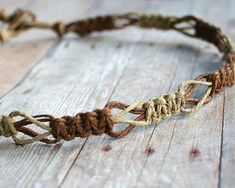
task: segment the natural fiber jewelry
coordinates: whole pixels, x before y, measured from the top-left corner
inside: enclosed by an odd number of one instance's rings
[[[65,116],[61,118],[56,118],[51,115],[46,114],[31,116],[24,112],[18,111],[11,112],[8,116],[0,116],[0,136],[12,137],[17,144],[27,144],[39,141],[49,144],[56,143],[63,139],[68,141],[78,137],[87,137],[91,135],[100,135],[105,133],[112,137],[119,138],[123,137],[132,131],[135,126],[146,126],[160,121],[180,112],[185,113],[190,113],[197,110],[210,101],[217,92],[224,91],[225,87],[232,86],[235,82],[234,66],[235,60],[235,50],[230,40],[223,34],[219,28],[193,16],[176,17],[156,15],[148,15],[135,13],[131,13],[119,15],[100,16],[84,20],[75,21],[67,24],[59,22],[52,24],[37,21],[35,16],[31,11],[18,10],[11,14],[7,14],[3,11],[0,11],[0,21],[4,24],[5,28],[0,28],[0,41],[5,42],[16,36],[22,32],[32,28],[47,29],[54,31],[60,37],[70,32],[76,33],[81,36],[94,32],[107,30],[120,29],[129,26],[137,26],[141,28],[152,28],[164,30],[175,30],[187,36],[204,40],[215,45],[220,52],[224,54],[225,65],[215,72],[205,73],[192,80],[183,81],[179,86],[177,91],[151,99],[138,101],[130,105],[125,104],[117,101],[108,102],[103,109],[97,109],[91,112],[79,113],[74,116]],[[206,91],[199,99],[192,97],[193,93],[198,85],[206,86]],[[115,124],[127,124],[126,128],[120,131],[113,131]],[[44,130],[44,133],[38,133],[28,127],[33,124]],[[133,114],[137,117],[133,120],[124,118],[128,114]],[[119,113],[113,113],[111,109],[120,109]],[[18,133],[28,136],[19,139]]]

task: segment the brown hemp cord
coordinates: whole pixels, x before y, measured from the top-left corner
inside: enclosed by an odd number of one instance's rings
[[[52,30],[60,37],[70,32],[76,33],[81,36],[94,32],[109,30],[120,29],[129,26],[137,26],[141,28],[151,28],[163,30],[175,30],[187,36],[200,39],[206,41],[215,45],[223,55],[226,62],[224,66],[214,72],[205,73],[200,75],[195,80],[187,80],[181,83],[177,91],[169,94],[160,96],[156,98],[143,101],[137,101],[130,105],[117,101],[108,102],[103,109],[97,109],[91,112],[79,113],[74,116],[65,116],[61,118],[56,118],[51,115],[46,114],[31,116],[24,112],[16,111],[12,112],[7,116],[0,116],[0,136],[12,137],[17,144],[28,144],[37,141],[44,142],[50,144],[55,143],[63,139],[68,141],[78,137],[87,137],[91,135],[100,135],[105,133],[112,137],[119,138],[123,137],[132,131],[135,126],[144,126],[159,122],[159,121],[179,112],[186,113],[194,112],[210,101],[216,93],[224,91],[225,87],[229,87],[233,85],[235,81],[234,65],[235,61],[235,51],[232,42],[223,34],[219,28],[193,16],[176,17],[156,15],[149,15],[134,13],[130,13],[119,15],[115,15],[99,16],[83,20],[76,21],[66,24],[59,22],[52,24],[37,21],[33,12],[22,10],[17,10],[11,14],[7,14],[3,11],[0,11],[0,20],[5,27],[0,28],[0,41],[5,42],[16,36],[22,32],[32,28],[45,29]],[[192,97],[193,92],[198,85],[206,86],[206,91],[199,99]],[[125,128],[120,131],[114,131],[114,124],[128,124]],[[31,129],[28,125],[35,125],[45,131],[44,133],[39,133]],[[137,117],[133,120],[123,118],[128,114],[133,114]],[[25,135],[31,138],[19,138],[18,133]],[[113,109],[117,109],[121,112],[115,114],[111,113]]]

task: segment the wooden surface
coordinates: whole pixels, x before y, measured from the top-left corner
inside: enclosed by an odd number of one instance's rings
[[[72,115],[78,112],[101,108],[108,100],[119,100],[131,103],[137,99],[145,99],[175,90],[181,81],[193,78],[203,72],[212,71],[222,65],[221,58],[214,47],[203,42],[186,38],[174,32],[163,33],[155,30],[142,30],[134,28],[129,28],[121,31],[98,33],[85,38],[80,38],[70,35],[60,41],[50,32],[32,30],[20,36],[9,43],[1,46],[0,51],[0,91],[2,96],[0,100],[1,113],[6,114],[13,110],[23,109],[31,114],[50,113],[56,116],[67,114]],[[16,146],[11,139],[0,138],[0,187],[162,187],[189,187],[202,188],[218,187],[227,188],[235,186],[235,116],[235,86],[218,95],[214,100],[199,111],[193,114],[185,116],[181,115],[152,126],[145,128],[138,128],[126,137],[122,139],[114,140],[107,136],[91,137],[86,139],[78,138],[73,141],[50,146],[40,143],[24,146]],[[0,0],[0,7],[10,11],[18,7],[32,10],[36,12],[39,19],[51,21],[60,20],[68,21],[99,14],[118,13],[130,11],[150,12],[177,15],[193,14],[205,19],[221,27],[231,38],[235,39],[235,1],[231,0],[180,0],[170,0],[166,1],[158,0],[147,1],[141,0],[126,1],[122,0],[92,0],[88,1],[76,0],[61,1],[53,0],[46,1],[42,0],[8,1]]]

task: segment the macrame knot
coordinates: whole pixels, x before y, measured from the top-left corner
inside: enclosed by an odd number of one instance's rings
[[[110,30],[115,28],[115,24],[114,23],[113,17],[109,16],[97,16],[99,17],[91,18],[86,20],[82,20],[70,23],[71,24],[66,25],[66,30],[67,32],[71,31],[76,33],[80,35],[86,35],[90,33],[95,31],[99,31]]]
[[[200,38],[217,46],[220,51],[222,51],[224,47],[224,44],[222,40],[219,40],[223,37],[222,32],[219,28],[209,24],[210,23],[208,23],[196,18],[194,19],[195,23],[195,27],[194,25],[195,33],[195,37]]]
[[[166,30],[167,30],[171,29],[173,25],[172,26],[172,22],[171,17],[164,17],[160,15],[141,15],[139,19],[139,23],[141,27],[147,27],[145,28],[153,27],[157,29]]]
[[[230,63],[235,63],[235,52],[232,52],[228,54],[227,58],[227,62]]]
[[[183,94],[180,93],[182,92],[175,92],[177,93],[172,93],[165,95],[159,97],[153,100],[155,107],[155,111],[156,115],[152,122],[158,122],[163,119],[165,119],[178,112],[180,112],[180,109],[182,105],[183,107],[185,103],[184,100]]]
[[[51,121],[49,125],[51,128],[52,136],[58,140],[59,140],[63,139],[68,141],[73,139],[76,137],[87,137],[91,135],[100,135],[104,133],[108,133],[107,134],[111,131],[113,127],[113,123],[108,112],[104,109],[102,110],[98,109],[91,112],[82,113],[78,113],[75,117],[69,116],[65,116],[61,118],[57,118]]]
[[[0,136],[10,137],[17,134],[17,131],[14,126],[14,122],[12,118],[10,117],[4,116],[0,116]]]
[[[165,95],[163,95],[157,98],[148,100],[149,101],[137,101],[134,103],[130,105],[126,105],[120,104],[115,107],[121,109],[122,111],[116,114],[113,114],[112,117],[114,123],[127,124],[134,126],[144,126],[149,125],[153,123],[158,123],[159,121],[167,118],[174,114],[178,113],[184,105],[185,104],[184,97],[184,92],[183,90],[179,90],[179,91]],[[138,115],[138,117],[133,120],[126,119],[124,118],[128,113]]]
[[[205,77],[207,77],[207,81],[212,82],[212,87],[211,96],[214,96],[214,94],[219,92],[224,91],[225,87],[230,87],[235,83],[234,76],[234,64],[225,63],[224,67],[223,67],[216,71],[212,73],[210,73]]]
[[[154,101],[150,99],[149,101],[144,104],[143,103],[143,107],[145,110],[145,116],[146,122],[152,123],[151,122],[157,121],[157,114],[155,110],[155,105]]]

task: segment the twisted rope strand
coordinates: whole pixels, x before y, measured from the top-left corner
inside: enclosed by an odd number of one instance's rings
[[[10,15],[4,11],[0,11],[0,22],[2,22],[4,27],[0,28],[0,42],[6,42],[19,34],[32,28],[45,29],[52,30],[60,37],[70,32],[73,32],[81,36],[96,32],[107,30],[120,29],[129,26],[136,26],[142,28],[151,28],[163,30],[175,30],[187,36],[200,39],[215,45],[221,53],[223,53],[226,64],[218,70],[210,73],[203,73],[193,80],[187,80],[182,82],[179,86],[177,91],[151,99],[137,101],[130,105],[115,101],[108,102],[103,109],[97,109],[91,112],[79,113],[74,116],[64,116],[60,118],[56,118],[48,114],[31,116],[24,112],[15,111],[6,116],[0,116],[0,136],[8,137],[12,137],[16,144],[28,144],[39,141],[49,144],[57,143],[61,140],[69,141],[77,137],[87,137],[91,135],[99,135],[106,134],[115,138],[122,138],[128,134],[137,126],[147,126],[170,117],[175,114],[182,113],[191,113],[198,110],[212,99],[216,93],[224,91],[225,87],[231,87],[235,82],[235,50],[232,42],[219,28],[191,15],[182,17],[178,17],[157,15],[150,15],[135,13],[129,13],[118,15],[111,15],[101,16],[65,23],[60,22],[50,23],[37,21],[36,15],[30,11],[18,9]],[[199,99],[192,97],[196,87],[200,85],[206,87],[206,91]],[[128,125],[119,131],[114,130],[116,124],[123,124]],[[42,133],[34,130],[30,125],[33,125],[44,131]],[[127,118],[128,113],[134,115],[134,119]],[[112,109],[119,109],[120,113],[113,113]],[[31,138],[20,138],[19,133]]]

